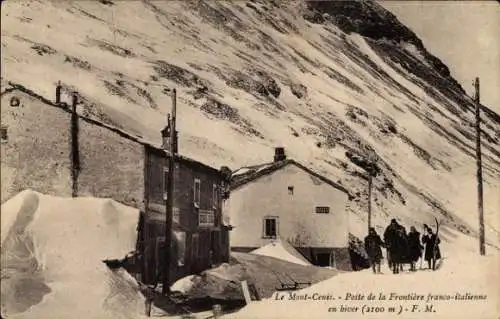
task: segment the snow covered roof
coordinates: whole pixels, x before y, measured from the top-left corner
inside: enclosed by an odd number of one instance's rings
[[[231,186],[231,190],[234,190],[246,184],[259,178],[270,174],[289,165],[294,165],[299,168],[303,170],[309,174],[319,179],[325,183],[337,189],[349,194],[348,190],[342,186],[332,181],[324,176],[319,174],[315,172],[303,165],[292,159],[285,159],[285,160],[258,165],[252,166],[243,167],[234,171],[233,172]]]
[[[271,257],[306,266],[310,266],[312,264],[293,247],[285,241],[281,240],[277,240],[250,252],[253,254]]]

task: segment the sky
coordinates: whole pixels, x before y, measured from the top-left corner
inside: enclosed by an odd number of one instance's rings
[[[496,1],[395,1],[385,0],[378,2],[394,14],[404,24],[415,32],[429,52],[442,60],[449,68],[454,78],[459,81],[469,95],[473,96],[474,89],[472,83],[475,77],[480,77],[480,91],[481,103],[500,113],[500,3]]]

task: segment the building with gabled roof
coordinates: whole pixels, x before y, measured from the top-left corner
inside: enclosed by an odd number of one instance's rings
[[[166,210],[168,158],[173,155],[175,166],[175,184],[173,198],[173,228],[172,259],[169,263],[172,283],[179,278],[202,271],[215,265],[229,261],[229,241],[228,228],[222,223],[222,204],[228,183],[227,173],[190,158],[176,154],[167,148],[168,125],[162,132],[163,143],[161,147],[116,127],[78,113],[76,109],[77,100],[73,100],[71,105],[61,101],[59,84],[56,89],[56,100],[52,101],[18,84],[10,83],[10,87],[3,89],[0,94],[1,104],[1,196],[2,203],[23,190],[30,189],[49,195],[110,198],[141,211],[137,250],[141,252],[139,264],[142,282],[152,284],[162,280],[162,271],[167,267],[164,247]]]
[[[231,250],[247,252],[265,245],[276,239],[285,240],[304,255],[312,264],[320,266],[330,266],[346,270],[351,269],[348,247],[348,229],[349,221],[347,207],[349,192],[341,185],[333,181],[292,159],[287,159],[283,148],[276,148],[273,161],[265,164],[243,167],[234,171],[231,178],[231,196],[225,203],[224,209],[233,228],[230,235]]]

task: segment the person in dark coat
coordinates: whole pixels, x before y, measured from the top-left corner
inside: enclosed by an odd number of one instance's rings
[[[397,231],[402,226],[397,223],[396,219],[392,219],[390,223],[385,230],[383,235],[384,239],[385,246],[387,250],[387,259],[389,268],[393,269],[393,272],[396,273],[394,267],[394,261],[398,259],[399,247],[397,239]]]
[[[399,262],[400,266],[400,270],[403,271],[403,264],[406,263],[410,262],[410,252],[408,238],[408,234],[406,229],[404,226],[400,225],[400,231],[399,235],[400,245],[400,260]]]
[[[433,232],[429,226],[427,229],[427,234],[422,237],[422,241],[425,246],[425,259],[428,263],[429,269],[435,270],[436,261],[441,258],[440,249],[439,250],[440,239]]]
[[[374,273],[380,273],[380,267],[381,261],[383,257],[381,247],[384,247],[384,244],[380,237],[376,232],[376,230],[372,227],[370,227],[368,236],[365,237],[364,242],[365,249],[369,257],[372,268]]]
[[[409,256],[409,260],[411,263],[411,271],[416,271],[415,263],[421,258],[423,247],[421,244],[420,239],[420,233],[416,231],[416,229],[413,225],[410,229],[410,233],[408,235]]]
[[[398,273],[403,270],[403,265],[408,258],[408,251],[409,253],[408,242],[406,233],[406,229],[399,224],[395,231],[395,234],[393,238],[391,253],[393,257],[393,272],[397,274]]]

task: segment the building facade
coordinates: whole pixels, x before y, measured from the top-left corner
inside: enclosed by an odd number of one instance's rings
[[[1,202],[3,203],[23,190],[28,189],[51,195],[64,196],[88,196],[111,198],[128,206],[142,209],[144,190],[144,164],[145,150],[143,141],[118,129],[85,117],[77,116],[77,121],[72,123],[72,108],[66,103],[55,103],[21,86],[14,86],[1,93],[1,128],[2,132],[1,153]]]
[[[64,196],[87,196],[113,199],[141,211],[141,219],[138,223],[138,250],[142,253],[138,267],[141,281],[154,284],[161,276],[161,269],[165,267],[165,251],[160,249],[165,236],[165,225],[166,207],[165,198],[167,162],[171,152],[166,148],[165,140],[163,147],[158,147],[119,129],[80,115],[76,114],[76,102],[71,105],[61,102],[56,93],[56,102],[47,99],[19,85],[15,85],[1,93],[1,199],[3,203],[23,190],[28,189],[51,195]],[[171,278],[175,279],[204,270],[212,266],[229,260],[229,240],[228,229],[222,225],[222,204],[229,182],[227,173],[182,156],[175,156],[174,232],[170,267]]]
[[[170,276],[171,284],[178,279],[229,261],[229,229],[223,224],[222,215],[222,204],[226,188],[230,183],[222,172],[199,162],[180,156],[174,156],[174,170],[173,217],[173,242],[171,255],[174,260],[170,263]],[[164,242],[168,175],[168,160],[169,152],[147,146],[146,151],[145,217],[141,229],[141,236],[144,246],[138,249],[144,251],[144,282],[151,283],[162,281],[165,258]]]
[[[277,147],[274,162],[240,169],[233,173],[231,185],[231,195],[224,208],[232,226],[230,241],[232,251],[250,251],[277,239],[285,240],[303,254],[312,264],[320,266],[332,266],[342,269],[350,269],[350,262],[348,250],[348,228],[349,222],[346,207],[349,196],[347,191],[341,186],[312,171],[295,161],[285,157],[283,149]]]

